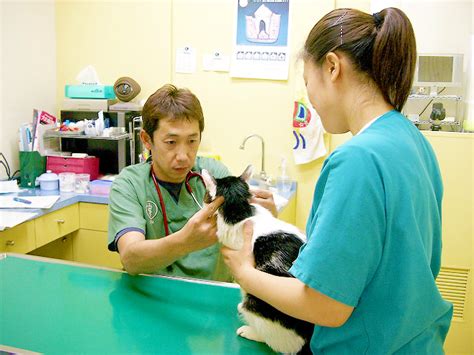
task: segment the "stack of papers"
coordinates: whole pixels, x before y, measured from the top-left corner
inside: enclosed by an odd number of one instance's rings
[[[9,181],[0,181],[0,194],[5,193],[19,192],[20,190],[15,180],[11,180]]]
[[[47,208],[51,208],[54,204],[59,198],[61,196],[0,196],[0,208],[15,208],[30,209]],[[18,197],[18,201],[14,199]]]
[[[11,228],[30,219],[34,217],[37,213],[23,212],[1,211],[0,209],[0,231],[2,231],[6,228]]]

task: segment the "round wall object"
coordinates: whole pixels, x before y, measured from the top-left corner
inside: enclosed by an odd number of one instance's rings
[[[133,79],[129,77],[122,77],[118,78],[114,84],[114,91],[118,99],[124,102],[130,101],[134,98],[140,93],[141,89],[140,85]]]

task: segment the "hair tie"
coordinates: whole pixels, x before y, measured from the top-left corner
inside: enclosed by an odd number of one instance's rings
[[[372,16],[373,17],[376,29],[379,29],[381,26],[384,20],[379,12],[375,13],[373,13]]]

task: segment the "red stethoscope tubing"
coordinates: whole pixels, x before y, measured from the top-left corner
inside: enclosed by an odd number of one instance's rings
[[[163,216],[163,220],[165,232],[165,236],[168,236],[170,234],[167,216],[166,210],[162,194],[157,181],[153,168],[152,164],[151,166],[150,173],[156,189],[159,201]],[[193,193],[192,189],[190,185],[189,180],[194,177],[199,177],[204,185],[204,181],[201,175],[198,173],[190,171],[186,176],[185,182],[185,186],[187,191],[193,198],[198,205],[199,205]]]

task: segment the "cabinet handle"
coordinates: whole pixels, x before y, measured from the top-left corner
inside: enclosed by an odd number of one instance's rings
[[[65,222],[65,220],[63,219],[56,219],[55,222],[57,222],[59,224],[64,224]]]
[[[7,240],[6,242],[6,246],[13,246],[15,245],[15,241],[13,240]]]

